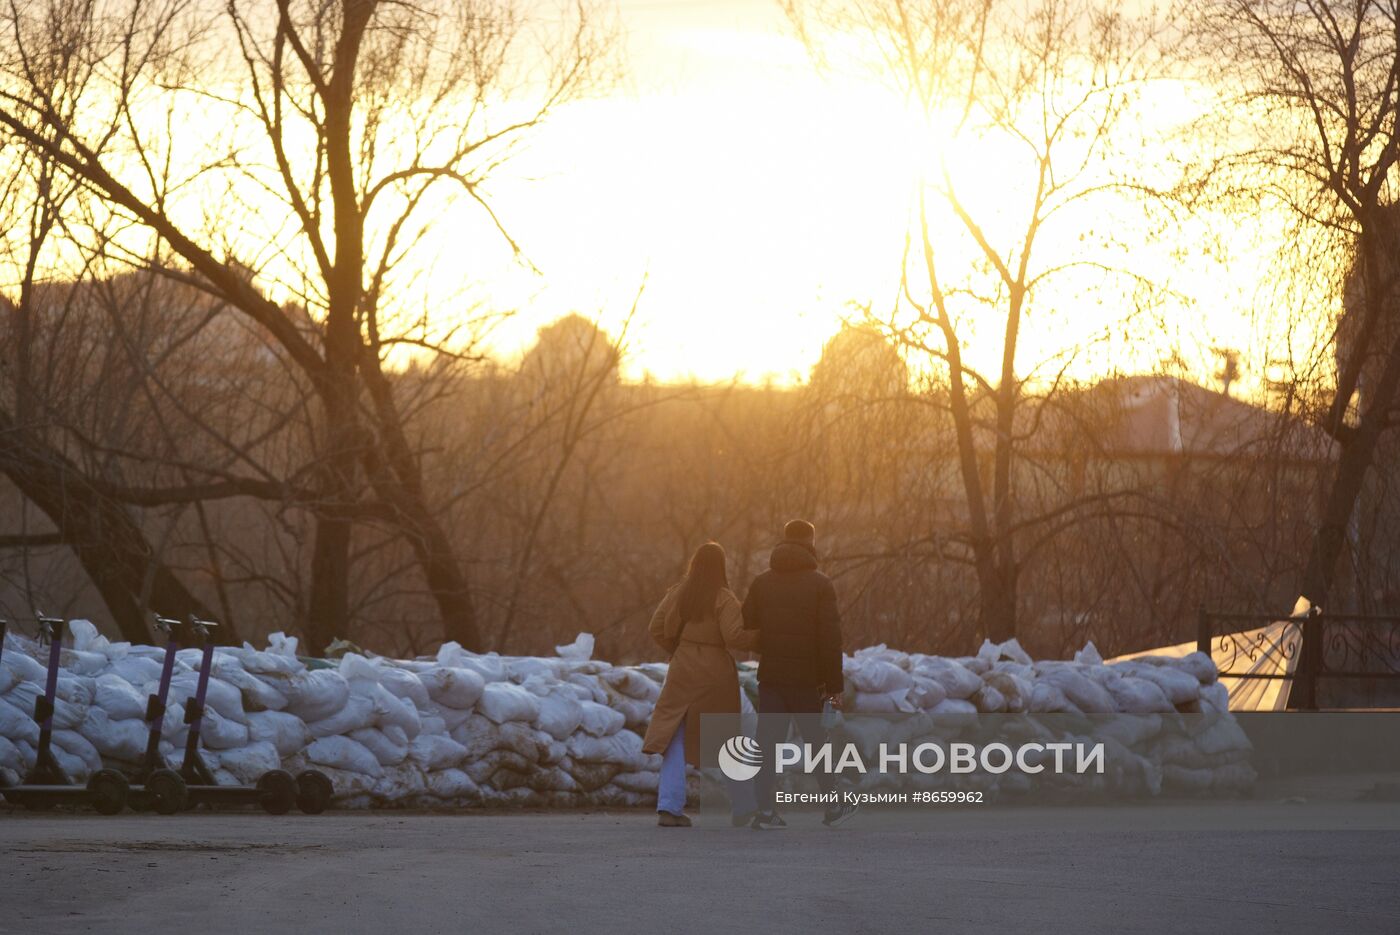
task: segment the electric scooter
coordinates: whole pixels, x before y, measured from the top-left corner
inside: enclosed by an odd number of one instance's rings
[[[179,648],[177,629],[180,625],[180,621],[153,614],[152,621],[156,629],[166,635],[167,641],[160,679],[155,693],[149,695],[145,718],[148,728],[148,742],[141,765],[130,778],[133,785],[131,803],[134,810],[149,809],[163,815],[174,814],[184,809],[187,803],[186,783],[180,774],[166,766],[159,749],[176,654]]]
[[[294,777],[287,771],[275,769],[263,773],[254,786],[219,785],[199,753],[199,738],[214,650],[214,643],[209,630],[218,624],[189,615],[188,622],[191,631],[203,641],[202,654],[195,695],[185,704],[185,721],[189,725],[183,762],[179,772],[186,785],[188,804],[245,803],[257,802],[268,814],[284,815],[295,805],[306,814],[320,814],[328,806],[334,791],[332,783],[324,773],[308,769]]]
[[[66,621],[36,613],[40,645],[49,644],[49,657],[44,694],[36,698],[34,716],[41,729],[35,764],[21,784],[0,789],[5,798],[30,810],[43,810],[58,804],[88,804],[105,816],[116,814],[125,807],[130,791],[130,783],[120,772],[112,769],[101,769],[94,772],[85,786],[76,785],[56,760],[51,750],[54,712],[62,639]],[[0,637],[0,652],[3,652],[3,639]]]

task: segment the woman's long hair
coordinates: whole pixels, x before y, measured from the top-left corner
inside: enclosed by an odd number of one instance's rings
[[[699,547],[692,556],[687,573],[681,585],[678,602],[680,616],[682,623],[702,618],[714,610],[719,590],[728,586],[726,568],[726,556],[722,547],[716,542],[707,542]]]

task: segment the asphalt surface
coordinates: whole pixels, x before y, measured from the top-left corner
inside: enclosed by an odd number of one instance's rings
[[[249,812],[155,815],[31,814],[0,806],[0,932],[51,935],[66,933],[156,933],[362,932],[395,935],[482,932],[781,932],[1098,933],[1400,933],[1400,820],[1396,804],[1358,803],[1307,809],[1276,802],[1259,805],[1145,806],[1120,809],[968,809],[911,815],[868,808],[842,829],[822,829],[813,815],[796,815],[787,832],[733,830],[724,815],[705,813],[693,829],[659,829],[648,812],[482,813],[345,812],[280,818]]]

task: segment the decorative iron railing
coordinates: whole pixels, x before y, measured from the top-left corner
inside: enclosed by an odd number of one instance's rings
[[[1319,679],[1391,680],[1400,679],[1400,616],[1326,613],[1320,607],[1295,616],[1262,614],[1212,612],[1201,608],[1198,621],[1197,649],[1213,657],[1223,679],[1291,679],[1287,707],[1316,711]],[[1259,665],[1269,659],[1277,664],[1270,667]],[[1270,629],[1273,624],[1283,624],[1282,629]]]

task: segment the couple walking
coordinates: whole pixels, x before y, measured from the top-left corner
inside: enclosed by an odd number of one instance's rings
[[[644,741],[644,752],[663,754],[657,805],[659,824],[678,828],[691,825],[685,813],[685,765],[701,766],[700,717],[705,714],[739,714],[740,690],[732,653],[759,652],[759,741],[764,761],[755,783],[729,783],[734,824],[769,830],[786,827],[775,808],[776,776],[772,768],[775,744],[785,740],[794,715],[819,715],[826,704],[839,711],[842,699],[842,640],[835,592],[831,580],[819,570],[813,524],[796,519],[785,526],[782,541],[772,550],[769,569],[754,579],[742,604],[728,586],[723,548],[714,542],[704,544],[694,552],[685,578],[668,592],[651,619],[650,634],[670,657],[668,673]],[[852,804],[829,807],[824,820],[829,826],[841,823],[856,810]],[[835,776],[818,773],[817,779],[823,793],[835,790]],[[808,736],[808,743],[821,744],[825,737]]]

